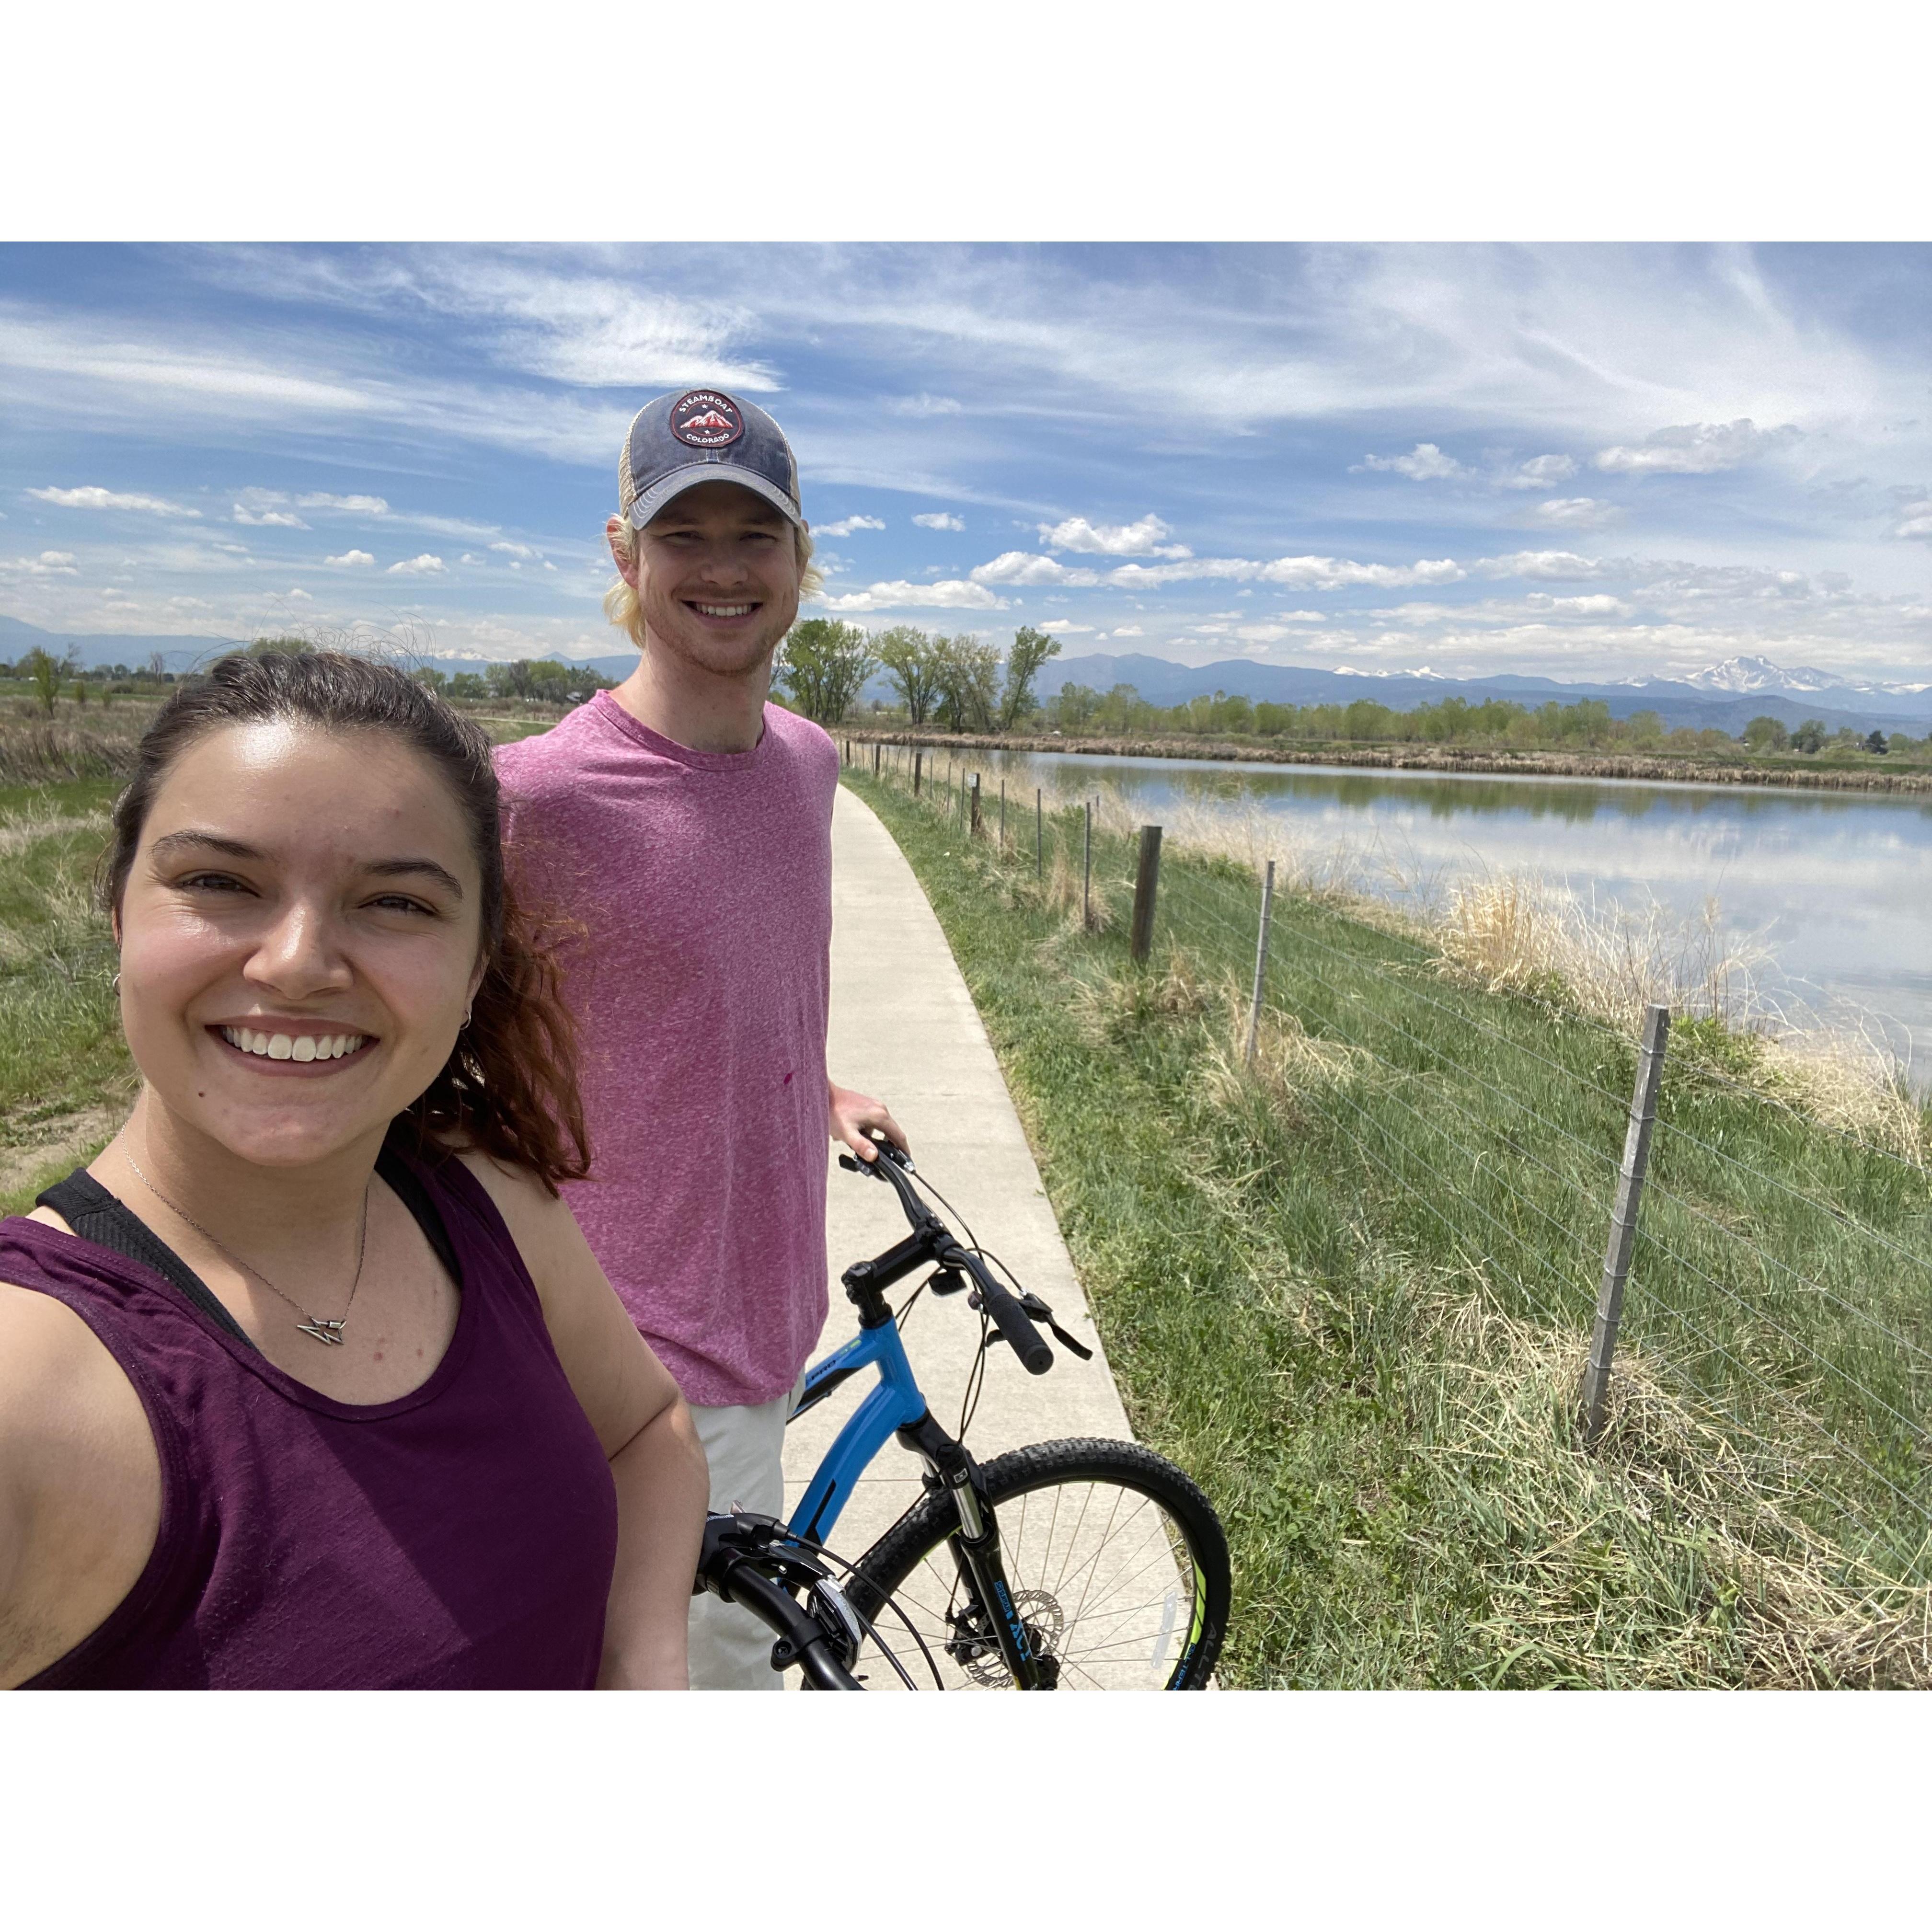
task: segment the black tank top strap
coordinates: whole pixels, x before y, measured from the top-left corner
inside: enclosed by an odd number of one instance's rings
[[[48,1207],[59,1214],[77,1236],[149,1268],[170,1281],[198,1310],[251,1349],[256,1346],[229,1311],[194,1272],[116,1197],[82,1168],[37,1196],[35,1205]]]
[[[82,1167],[37,1196],[35,1204],[58,1213],[76,1235],[155,1270],[172,1283],[196,1310],[252,1350],[256,1347],[226,1308],[190,1267],[115,1195]],[[454,1284],[462,1286],[461,1266],[440,1209],[420,1176],[392,1144],[386,1143],[377,1157],[376,1172],[406,1208]]]
[[[408,1210],[452,1281],[460,1289],[463,1285],[462,1268],[440,1210],[416,1168],[397,1150],[393,1136],[384,1144],[377,1156],[376,1172]]]

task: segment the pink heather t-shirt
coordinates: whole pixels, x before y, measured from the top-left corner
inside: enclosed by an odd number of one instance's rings
[[[581,923],[588,935],[566,946],[565,996],[580,1029],[582,1090],[592,1144],[592,1178],[562,1190],[595,1253],[640,1328],[695,1405],[764,1403],[791,1388],[822,1328],[828,1304],[824,1219],[829,1131],[825,1053],[830,980],[831,810],[838,777],[836,748],[816,724],[768,705],[760,744],[746,754],[699,754],[653,733],[602,692],[544,734],[498,748],[511,870],[525,902]]]

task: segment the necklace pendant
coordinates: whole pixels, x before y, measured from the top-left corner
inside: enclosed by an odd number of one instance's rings
[[[343,1333],[346,1317],[332,1319],[311,1317],[296,1326],[298,1331],[326,1346],[338,1347],[344,1346]]]

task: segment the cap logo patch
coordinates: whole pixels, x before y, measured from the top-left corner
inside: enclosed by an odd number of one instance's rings
[[[688,392],[680,398],[670,410],[669,422],[673,435],[688,446],[702,449],[719,448],[735,442],[744,434],[745,424],[739,407],[728,397],[718,392],[703,389]]]

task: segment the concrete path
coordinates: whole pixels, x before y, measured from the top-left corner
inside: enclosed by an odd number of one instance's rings
[[[1059,1323],[1096,1352],[1087,1363],[1056,1347],[1054,1366],[1042,1377],[1028,1376],[1004,1343],[993,1348],[969,1443],[981,1458],[1033,1442],[1080,1436],[1131,1438],[1126,1417],[1028,1144],[976,1011],[924,893],[892,838],[869,808],[842,786],[833,815],[833,927],[828,1065],[834,1080],[884,1101],[906,1132],[920,1172],[947,1195],[980,1241],[1052,1307]],[[828,1188],[828,1256],[832,1304],[820,1354],[856,1333],[856,1317],[838,1283],[844,1268],[886,1248],[906,1232],[895,1193],[882,1183],[838,1168],[834,1158]],[[961,1295],[943,1300],[922,1295],[904,1329],[905,1344],[934,1414],[954,1430],[977,1342],[980,1322]],[[880,1452],[827,1542],[842,1555],[856,1558],[919,1496],[919,1465],[893,1442]],[[792,1427],[785,1456],[788,1509],[799,1498],[825,1449],[873,1380],[860,1376]]]

